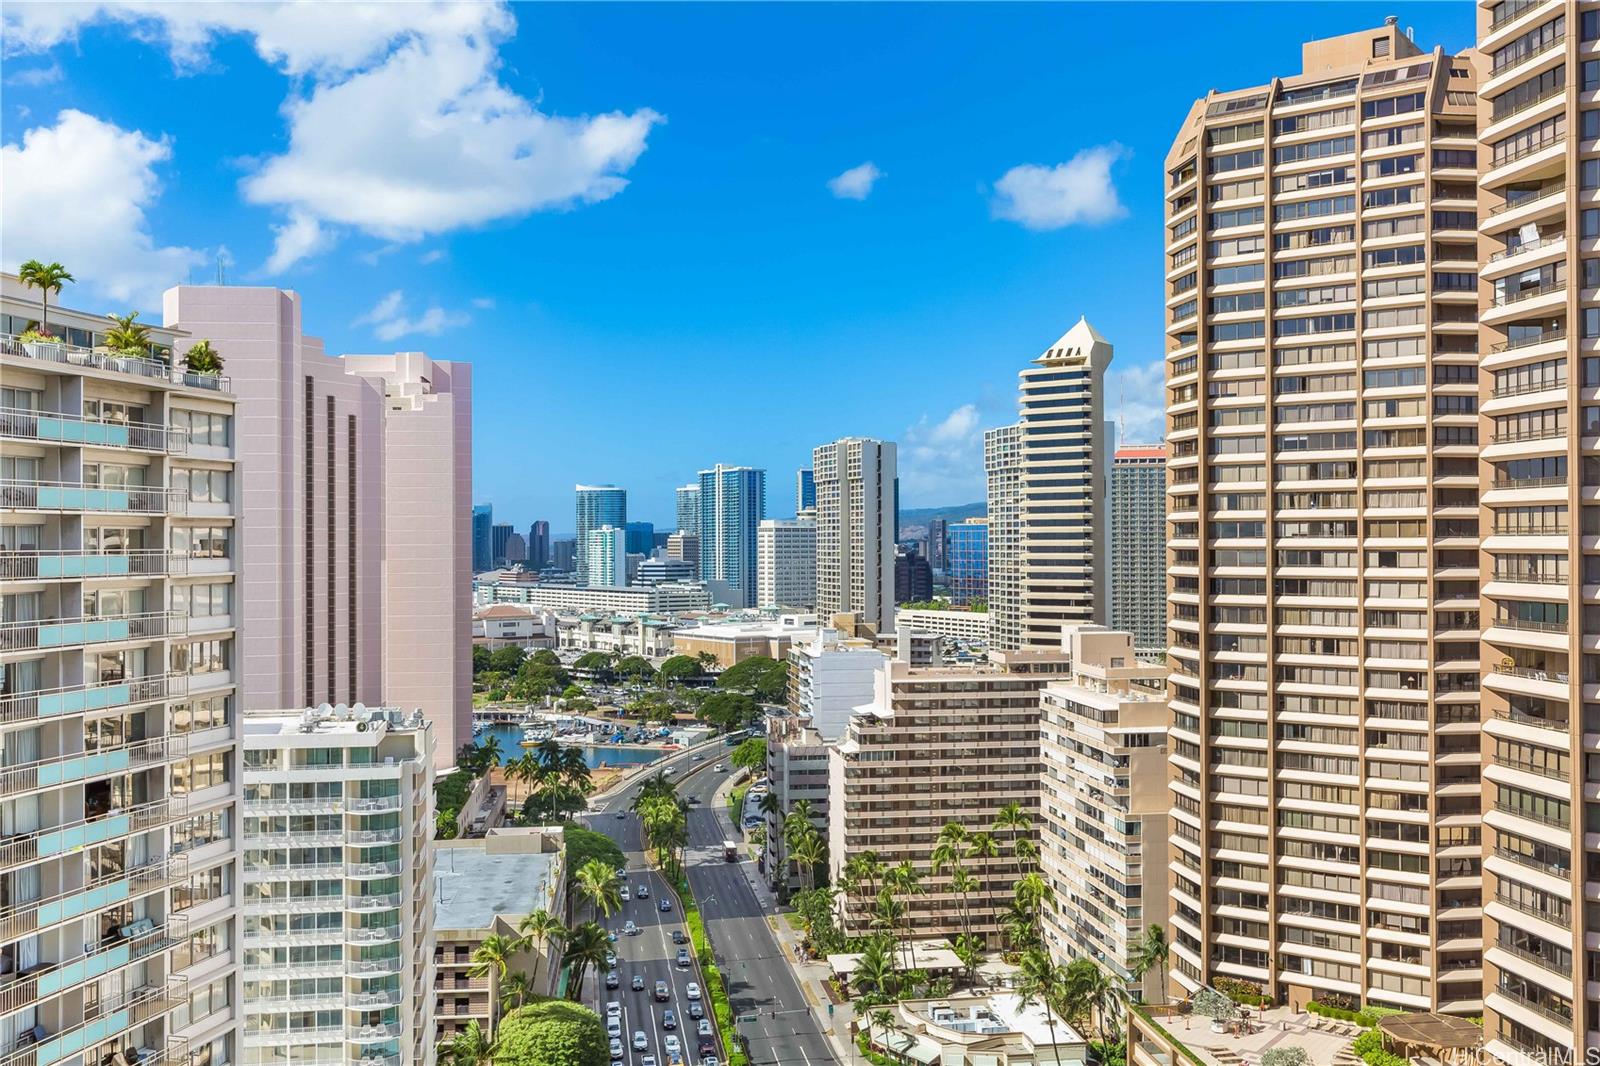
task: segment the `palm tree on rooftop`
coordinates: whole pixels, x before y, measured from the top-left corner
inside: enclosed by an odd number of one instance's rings
[[[36,259],[31,259],[21,264],[18,270],[18,278],[27,288],[39,288],[41,292],[41,316],[39,332],[48,335],[48,300],[51,292],[59,294],[64,283],[76,280],[59,262],[44,263]]]

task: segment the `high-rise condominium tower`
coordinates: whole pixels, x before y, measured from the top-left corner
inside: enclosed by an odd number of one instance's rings
[[[718,465],[699,472],[699,564],[702,578],[707,581],[725,583],[731,606],[754,606],[757,589],[757,526],[765,514],[765,471],[753,468]]]
[[[796,506],[797,514],[810,510],[814,510],[816,506],[816,492],[813,469],[802,469],[797,471],[796,480]]]
[[[576,557],[578,584],[589,583],[589,560],[590,532],[603,526],[613,526],[620,530],[625,528],[627,507],[626,490],[611,485],[597,486],[576,485],[575,489],[576,501]]]
[[[808,517],[792,519],[764,519],[757,529],[758,551],[757,606],[762,608],[775,607],[810,608],[816,604],[816,523]]]
[[[620,587],[626,585],[626,531],[612,525],[604,525],[589,531],[585,548],[588,583],[596,587]]]
[[[491,540],[491,554],[494,565],[498,566],[507,561],[507,547],[514,527],[508,523],[496,523],[492,525]]]
[[[551,541],[549,523],[544,520],[537,520],[531,524],[527,542],[527,562],[530,570],[541,570],[551,562]]]
[[[1021,627],[1020,549],[1021,543],[1021,426],[1008,426],[986,430],[984,441],[988,519],[987,546],[988,604],[991,626],[990,646],[1001,651],[1019,647]]]
[[[472,568],[475,573],[489,570],[495,565],[492,505],[488,504],[473,505],[471,516],[471,538]]]
[[[693,534],[698,534],[699,526],[700,489],[698,482],[678,487],[676,491],[676,512],[678,527],[677,532]]]
[[[893,443],[864,438],[846,438],[814,449],[813,468],[816,497],[817,552],[816,556],[817,606],[822,613],[861,612],[864,621],[881,633],[894,630],[894,563],[895,487],[897,476],[897,446]]]
[[[970,518],[949,527],[947,542],[947,560],[946,577],[952,600],[960,605],[988,597],[989,560],[989,521],[985,518]]]
[[[48,326],[64,343],[21,342],[16,337],[38,319],[39,298],[8,274],[0,278],[0,557],[0,897],[0,1055],[17,1064],[131,1061],[136,1048],[156,1062],[243,1062],[238,1035],[238,856],[239,528],[244,515],[235,460],[241,428],[229,377],[183,373],[175,363],[198,338],[156,327],[140,355],[106,353],[106,317],[51,305]]]
[[[936,518],[929,521],[928,529],[927,557],[931,567],[936,571],[941,573],[947,568],[948,524],[946,519]]]
[[[1474,58],[1420,51],[1393,21],[1381,28],[1305,44],[1302,73],[1196,102],[1167,157],[1168,493],[1173,805],[1171,916],[1173,988],[1179,995],[1220,977],[1242,978],[1293,1004],[1336,995],[1387,1007],[1480,1014],[1483,1003],[1482,949],[1494,925],[1482,917],[1479,759],[1493,748],[1479,729],[1478,361],[1476,253]],[[1534,866],[1546,864],[1547,824],[1518,838]],[[1536,792],[1543,768],[1519,774],[1510,805]],[[1530,804],[1528,818],[1555,818],[1558,811]]]
[[[1133,634],[1137,648],[1158,650],[1166,646],[1166,449],[1163,445],[1118,447],[1113,454],[1110,485],[1111,627]]]

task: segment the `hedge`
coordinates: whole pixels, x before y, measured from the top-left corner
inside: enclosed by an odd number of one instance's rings
[[[748,1066],[749,1061],[737,1037],[734,1014],[720,972],[715,963],[714,958],[698,907],[686,878],[679,878],[676,885],[691,943],[695,951],[717,1023],[718,1031],[725,1053],[723,1060],[728,1066]]]
[[[1371,1011],[1365,1010],[1355,1011],[1334,1007],[1312,1000],[1307,1003],[1305,1009],[1309,1013],[1336,1020],[1355,1023],[1365,1028],[1371,1028],[1376,1025],[1378,1015]]]

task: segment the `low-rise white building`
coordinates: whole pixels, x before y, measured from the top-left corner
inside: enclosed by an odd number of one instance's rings
[[[1080,1066],[1088,1060],[1088,1042],[1063,1016],[1048,1012],[1038,1001],[1026,1004],[1014,993],[952,997],[934,1000],[908,1000],[892,1005],[893,1025],[869,1027],[871,1045],[898,1061],[945,1066]]]
[[[713,655],[724,670],[752,656],[766,656],[780,660],[784,659],[794,641],[810,639],[820,632],[823,626],[815,614],[784,614],[777,617],[734,621],[712,622],[678,629],[673,635],[674,653],[694,656],[704,651]]]
[[[962,610],[945,610],[899,607],[896,614],[896,626],[982,644],[988,644],[990,634],[989,617],[986,612]]]
[[[558,646],[562,651],[619,653],[660,660],[673,654],[673,634],[676,622],[646,614],[632,615],[584,614],[556,616],[555,623]]]
[[[711,590],[702,582],[665,582],[649,586],[629,587],[575,586],[516,581],[477,584],[476,593],[478,603],[517,603],[564,614],[605,613],[631,614],[644,613],[668,614],[709,609],[712,603]]]
[[[482,644],[492,650],[509,646],[528,648],[551,648],[555,646],[556,622],[554,614],[517,604],[495,604],[474,609],[472,631],[474,644]]]
[[[300,711],[248,712],[244,718],[243,1062],[278,1062],[285,1048],[294,1048],[296,1061],[428,1066],[435,1062],[433,926],[433,728],[419,711],[325,705]]]

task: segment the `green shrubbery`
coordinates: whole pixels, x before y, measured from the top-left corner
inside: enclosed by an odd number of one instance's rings
[[[1213,986],[1236,1003],[1259,1007],[1271,1005],[1271,998],[1261,993],[1260,986],[1250,981],[1234,978],[1220,977],[1213,981]]]
[[[1306,1004],[1306,1012],[1340,1021],[1351,1022],[1369,1028],[1375,1025],[1378,1015],[1371,1010],[1352,1010],[1329,1005],[1313,1000]]]

